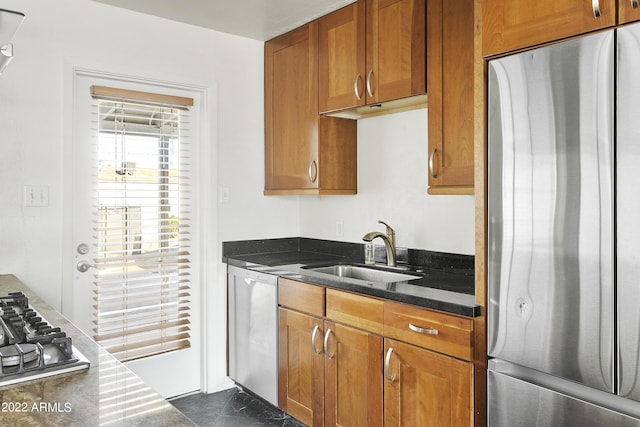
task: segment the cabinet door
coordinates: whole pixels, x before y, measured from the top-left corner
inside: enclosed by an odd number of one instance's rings
[[[428,73],[428,138],[429,150],[428,169],[429,193],[473,193],[474,175],[474,0],[428,0],[428,35],[427,39]]]
[[[346,326],[325,321],[325,425],[334,426],[357,427],[371,427],[382,426],[383,416],[382,410],[383,388],[381,371],[382,363],[382,337]]]
[[[488,56],[524,48],[581,34],[598,29],[615,25],[616,17],[615,0],[541,0],[537,1],[523,0],[488,0],[482,2],[482,30],[483,56]]]
[[[265,43],[265,191],[276,189],[294,189],[317,188],[318,158],[318,124],[317,23],[315,21]]]
[[[324,422],[324,362],[322,338],[323,334],[323,327],[321,319],[285,309],[279,308],[279,368],[278,401],[279,407],[307,425],[322,426]]]
[[[426,71],[425,67],[426,57],[426,4],[425,0],[367,0],[366,7],[366,70],[365,82],[368,104],[381,102],[426,92]]]
[[[323,113],[363,105],[365,100],[365,1],[361,0],[322,17],[318,20],[319,66],[319,110]]]
[[[385,338],[384,420],[385,426],[418,426],[422,427],[435,426],[473,426],[473,409],[472,405],[473,393],[473,365],[468,363],[417,347]]]
[[[640,1],[636,0],[618,0],[618,23],[622,24],[640,20]]]

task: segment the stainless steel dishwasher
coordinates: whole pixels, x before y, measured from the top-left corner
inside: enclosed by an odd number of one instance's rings
[[[229,377],[241,386],[277,406],[278,402],[278,356],[277,287],[277,276],[240,268],[228,265],[228,365]]]

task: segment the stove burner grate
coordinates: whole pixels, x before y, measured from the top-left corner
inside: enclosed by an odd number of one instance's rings
[[[30,379],[41,378],[58,373],[68,372],[89,367],[89,362],[73,347],[71,339],[61,328],[51,326],[39,313],[29,306],[28,299],[22,292],[14,292],[0,298],[0,386],[11,384]]]

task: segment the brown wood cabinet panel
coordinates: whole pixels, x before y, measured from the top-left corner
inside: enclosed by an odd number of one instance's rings
[[[384,370],[391,377],[384,380],[384,422],[387,427],[396,426],[400,427],[413,426],[427,427],[432,426],[448,426],[457,427],[473,425],[473,364],[465,362],[410,345],[385,338],[384,352],[386,356],[391,348],[388,369]]]
[[[428,169],[429,193],[473,193],[474,179],[474,21],[474,0],[428,0],[427,27],[428,31],[427,44],[428,128],[428,140],[429,150]]]
[[[282,277],[278,277],[278,305],[289,308],[318,317],[323,317],[325,313],[325,287],[313,285],[289,279]]]
[[[324,356],[322,352],[323,323],[321,319],[285,309],[279,307],[279,370],[278,403],[279,407],[307,425],[322,426],[324,422]],[[314,328],[317,332],[313,337]],[[312,337],[315,347],[312,344]]]
[[[365,105],[365,93],[365,2],[361,0],[322,17],[318,19],[319,31],[319,107],[321,112],[334,111],[354,106]]]
[[[623,24],[640,20],[640,4],[635,0],[618,0],[618,23]]]
[[[533,2],[526,0],[488,0],[482,3],[482,52],[484,57],[530,47],[608,27],[616,24],[616,0],[599,0],[599,17],[595,16],[593,6],[594,2],[582,0],[542,0]]]
[[[357,123],[347,119],[320,117],[318,110],[318,46],[317,21],[313,21],[288,33],[265,42],[265,194],[355,194],[357,190],[356,132]]]
[[[287,188],[314,188],[318,185],[309,178],[309,168],[313,161],[317,162],[317,133],[312,132],[317,126],[318,115],[317,102],[317,24],[311,23],[265,43],[265,91],[266,189]]]
[[[426,0],[358,0],[357,2],[329,14],[319,19],[319,106],[321,114],[408,97],[426,92]]]
[[[393,302],[385,301],[384,310],[384,336],[396,339],[466,360],[472,360],[473,354],[473,340],[473,319],[461,317]]]
[[[357,190],[357,122],[353,120],[319,116],[319,132],[320,138],[318,172],[319,189],[318,194],[355,194]]]
[[[383,330],[383,311],[384,301],[378,299],[332,289],[326,289],[326,317],[334,321],[359,328],[364,330],[378,334],[382,334]]]
[[[367,74],[365,78],[368,104],[387,101],[425,92],[426,88],[426,18],[426,0],[366,0],[366,54]]]
[[[382,363],[382,337],[353,328],[331,322],[325,320],[325,330],[328,334],[325,351],[325,425],[330,426],[361,427],[381,427],[383,423],[383,387],[381,371]]]
[[[330,289],[285,278],[279,278],[279,407],[309,426],[375,427],[380,426],[471,426],[474,419],[474,364],[457,359],[473,360],[473,319],[335,289]],[[425,334],[418,328],[437,329],[438,335]],[[314,316],[282,307],[283,305],[307,312],[315,312]],[[387,353],[389,365],[383,359]]]

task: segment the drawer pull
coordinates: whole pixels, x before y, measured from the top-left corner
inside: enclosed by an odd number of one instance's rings
[[[638,0],[631,0],[631,5],[633,9],[638,8],[639,5]]]
[[[315,344],[315,339],[316,335],[319,330],[319,326],[317,325],[315,325],[313,330],[311,339],[312,349],[315,354],[318,355],[322,353],[322,351],[318,351]]]
[[[384,366],[384,372],[385,376],[389,382],[394,382],[395,378],[395,377],[391,375],[390,370],[390,358],[393,351],[393,348],[390,347],[387,352],[386,354]]]
[[[409,329],[415,332],[428,335],[438,335],[439,331],[436,329],[428,329],[419,327],[411,323],[409,323]]]
[[[335,356],[335,354],[331,354],[328,349],[328,341],[329,337],[332,332],[331,329],[328,329],[325,334],[324,341],[324,351],[326,355],[329,359],[333,359]]]

